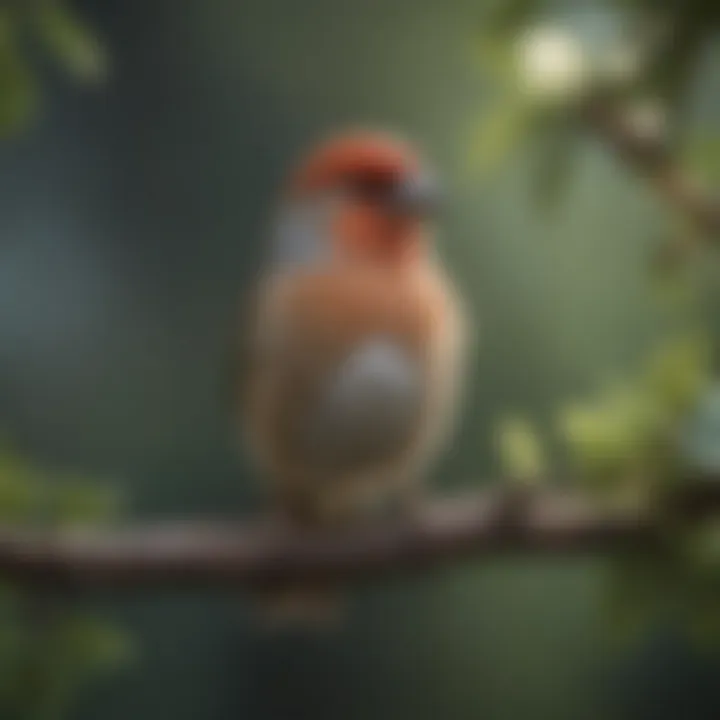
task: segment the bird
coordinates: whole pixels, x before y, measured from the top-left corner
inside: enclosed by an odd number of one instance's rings
[[[242,326],[245,369],[234,402],[241,437],[267,483],[268,504],[274,517],[284,524],[306,530],[338,531],[374,519],[385,512],[414,513],[422,510],[428,469],[452,437],[460,406],[470,336],[463,299],[441,260],[436,237],[442,194],[438,178],[421,152],[407,139],[381,130],[351,129],[334,133],[311,146],[290,168],[274,203],[262,267],[254,284]],[[339,603],[328,588],[294,587],[263,597],[267,616],[281,624],[308,623],[332,616]]]

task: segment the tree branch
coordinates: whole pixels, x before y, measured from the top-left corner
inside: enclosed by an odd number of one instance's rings
[[[703,187],[679,165],[670,147],[660,137],[640,131],[633,123],[630,117],[613,103],[598,99],[587,104],[584,110],[585,121],[597,136],[602,139],[628,168],[648,180],[659,196],[689,219],[699,231],[711,239],[720,235],[720,199]]]
[[[330,533],[313,533],[259,523],[174,523],[122,529],[88,529],[49,532],[24,528],[0,530],[0,575],[32,585],[70,589],[87,588],[114,589],[148,587],[265,587],[297,580],[327,583],[354,583],[391,574],[410,573],[465,558],[500,552],[572,553],[655,547],[662,526],[654,512],[605,511],[592,499],[565,492],[490,490],[455,498],[438,500],[412,519],[383,521],[350,530],[337,530]],[[701,482],[673,500],[671,508],[689,520],[720,512],[720,483]]]

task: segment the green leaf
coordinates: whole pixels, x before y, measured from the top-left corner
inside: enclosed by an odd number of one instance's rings
[[[515,34],[536,17],[543,4],[537,0],[496,0],[484,14],[482,30],[483,34],[493,36]]]
[[[667,408],[676,413],[682,413],[690,408],[710,381],[711,371],[711,346],[705,334],[697,333],[664,343],[651,357],[646,370],[645,381],[649,389]]]
[[[528,105],[515,97],[499,102],[487,113],[470,138],[468,158],[469,169],[484,177],[496,171],[502,163],[509,159],[522,143],[532,125],[534,114]]]
[[[44,493],[43,485],[35,470],[11,452],[4,450],[0,452],[0,521],[12,523],[27,521],[33,519],[42,501]]]
[[[58,600],[34,594],[12,584],[2,583],[0,587],[0,717],[28,720],[62,720],[81,690],[99,674],[113,671],[126,664],[136,654],[127,636],[110,625],[74,612],[69,613]],[[48,478],[0,442],[0,523],[55,522],[62,525],[104,521],[114,516],[119,504],[118,495],[109,487],[70,477]]]
[[[686,164],[694,169],[703,180],[709,184],[717,184],[720,180],[720,134],[713,132],[697,132],[687,139],[683,152]]]
[[[108,72],[108,58],[99,40],[84,21],[79,18],[67,5],[59,0],[42,0],[37,6],[32,16],[36,32],[43,45],[62,65],[71,76],[83,82],[96,83],[104,80]]]
[[[535,482],[546,472],[546,461],[541,441],[531,424],[522,418],[510,417],[502,421],[497,428],[496,440],[499,454],[504,473],[513,480],[524,482]]]
[[[26,63],[20,54],[17,46],[12,18],[7,10],[0,9],[0,137],[7,136],[18,131],[29,121],[37,107],[38,99],[35,80]]]
[[[635,436],[625,418],[611,408],[601,406],[595,407],[573,404],[561,411],[559,422],[560,431],[575,462],[585,469],[593,472],[610,470],[618,471],[621,466],[627,465],[632,456],[634,448]]]
[[[571,459],[581,473],[581,478],[606,494],[606,500],[617,503],[632,504],[645,501],[646,497],[663,478],[662,472],[671,426],[671,419],[663,406],[641,387],[626,383],[613,383],[590,402],[571,404],[562,410],[558,419],[558,427]]]

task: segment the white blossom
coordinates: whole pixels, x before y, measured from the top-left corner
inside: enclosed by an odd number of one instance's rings
[[[578,94],[586,83],[589,70],[587,58],[577,37],[561,27],[549,26],[539,26],[528,30],[518,40],[517,47],[518,79],[522,90],[535,99],[551,101],[568,99]]]

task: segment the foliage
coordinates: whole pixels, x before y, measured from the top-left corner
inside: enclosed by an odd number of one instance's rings
[[[640,134],[656,134],[664,141],[679,137],[702,166],[710,159],[714,175],[720,167],[717,132],[701,133],[701,138],[686,137],[685,110],[697,67],[710,38],[720,29],[720,12],[717,3],[700,1],[656,3],[635,0],[608,2],[595,7],[595,26],[601,18],[602,32],[589,33],[584,13],[588,7],[581,3],[564,7],[562,22],[554,17],[558,5],[548,0],[500,0],[491,4],[482,18],[477,56],[482,72],[489,75],[497,98],[470,131],[468,158],[473,170],[483,178],[524,149],[534,155],[532,188],[541,209],[554,208],[571,184],[579,148],[577,128],[580,112],[590,100],[600,99],[621,109]],[[701,152],[712,146],[713,152]]]
[[[546,464],[545,453],[538,435],[532,425],[525,419],[518,417],[507,417],[498,425],[496,437],[496,441],[505,476],[514,481],[527,484],[538,482],[545,472]]]
[[[97,676],[117,668],[129,659],[131,647],[125,635],[108,623],[82,612],[66,597],[54,597],[45,589],[41,593],[0,580],[0,717],[9,720],[54,720],[63,716],[79,691]],[[67,3],[56,0],[15,1],[0,4],[0,139],[26,128],[40,107],[39,68],[44,57],[76,81],[91,84],[103,80],[107,72],[107,61],[101,45],[92,32]],[[49,530],[83,524],[110,521],[118,510],[118,497],[108,488],[75,477],[51,477],[5,448],[0,450],[0,523],[7,526],[26,524]]]
[[[108,71],[108,59],[103,47],[87,24],[68,5],[55,0],[44,0],[36,4],[34,12],[30,13],[29,22],[39,41],[49,55],[73,78],[81,82],[94,84],[104,80]]]
[[[55,597],[45,588],[41,592],[3,581],[0,585],[0,717],[16,720],[42,720],[62,717],[80,689],[97,676],[120,667],[129,659],[131,649],[128,639],[112,625],[81,612],[69,598],[59,595]],[[107,487],[73,477],[51,477],[21,459],[7,448],[0,452],[0,521],[4,526],[24,525],[49,530],[110,522],[119,509],[119,497]]]
[[[592,490],[612,499],[625,492],[646,494],[656,490],[659,483],[666,481],[665,474],[673,472],[682,451],[678,438],[678,430],[710,381],[710,353],[706,337],[700,335],[681,338],[665,344],[656,350],[635,378],[611,383],[596,397],[584,402],[574,403],[561,410],[558,423],[573,468]]]
[[[588,35],[582,4],[564,6],[561,21],[556,19],[557,4],[546,0],[497,0],[484,14],[477,56],[497,95],[471,134],[469,158],[479,177],[488,176],[522,150],[529,156],[534,196],[540,208],[555,208],[570,187],[590,104],[601,103],[622,115],[639,137],[676,150],[678,159],[706,185],[720,180],[720,137],[715,130],[689,128],[685,110],[702,53],[720,27],[720,5],[710,0],[658,3],[647,0],[620,0],[595,5],[606,31]],[[652,554],[626,554],[612,559],[608,610],[616,628],[638,635],[661,622],[682,625],[694,639],[720,639],[720,522],[707,522],[689,528],[672,515],[672,492],[691,475],[687,470],[720,471],[720,390],[713,377],[710,337],[705,333],[689,333],[659,346],[632,377],[612,378],[590,397],[567,404],[558,413],[551,444],[555,451],[556,474],[570,476],[600,503],[656,509],[665,526],[663,552]],[[669,217],[668,235],[650,266],[665,301],[704,293],[709,269],[695,272],[686,261],[702,236],[686,219]],[[498,447],[504,470],[512,482],[523,476],[539,479],[550,453],[526,420],[518,417],[499,422]]]
[[[609,383],[599,392],[585,400],[572,402],[559,411],[556,434],[569,475],[600,503],[617,508],[654,508],[665,521],[663,543],[658,553],[629,552],[612,558],[607,608],[612,624],[624,637],[636,637],[663,622],[683,627],[693,640],[720,640],[720,523],[713,521],[686,525],[673,516],[673,491],[688,481],[689,470],[720,471],[720,392],[714,383],[708,338],[700,333],[675,339],[659,346],[633,377]],[[530,467],[528,458],[543,457],[546,451],[525,420],[517,419],[500,425],[505,440],[501,445],[505,468]]]
[[[107,74],[108,63],[102,46],[86,23],[82,21],[67,3],[60,0],[35,0],[31,2],[18,0],[0,4],[0,137],[5,137],[24,128],[35,115],[40,105],[39,78],[36,68],[44,57],[63,69],[72,79],[86,84],[101,81]]]

